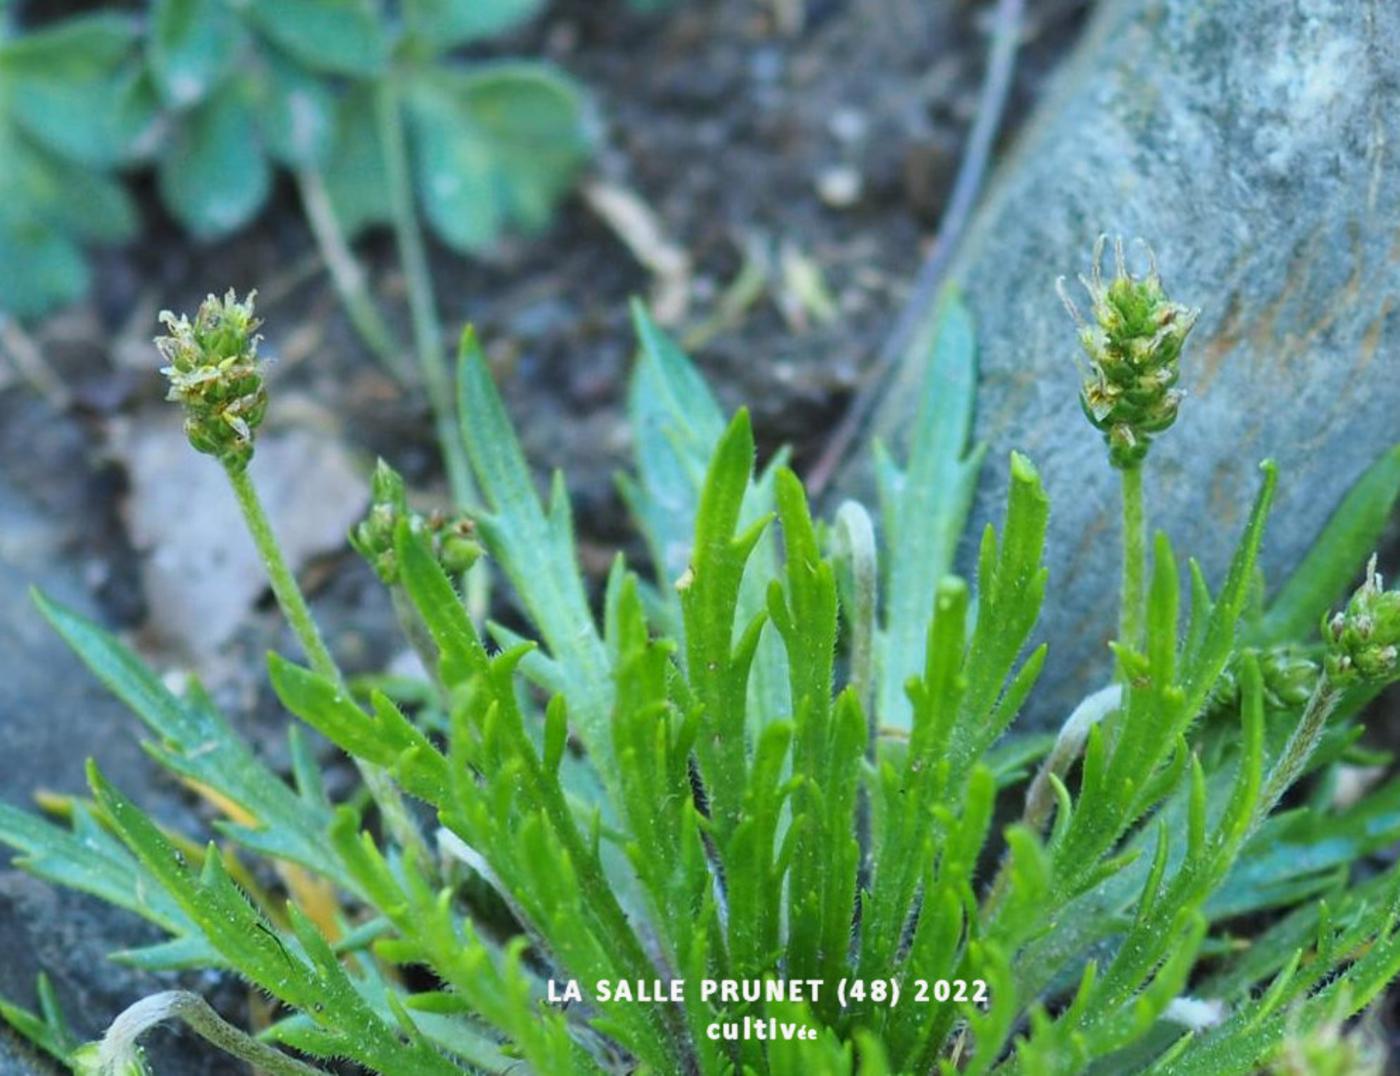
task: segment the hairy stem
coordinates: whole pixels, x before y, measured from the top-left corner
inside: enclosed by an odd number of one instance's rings
[[[1123,520],[1123,563],[1119,639],[1121,643],[1139,652],[1144,645],[1146,530],[1141,466],[1122,469],[1121,476]]]
[[[473,507],[478,499],[462,434],[458,426],[452,376],[443,350],[441,321],[438,313],[424,238],[419,224],[408,167],[408,154],[403,125],[401,100],[394,79],[384,78],[376,96],[377,121],[384,154],[396,242],[408,287],[415,354],[426,391],[454,505],[461,510]],[[464,597],[469,614],[477,625],[484,623],[489,607],[489,573],[484,561],[473,566],[464,576]]]
[[[468,507],[476,498],[465,449],[457,425],[451,378],[442,344],[442,330],[434,296],[425,243],[418,221],[410,179],[400,97],[394,79],[384,79],[376,96],[377,120],[383,148],[396,243],[408,286],[415,354],[433,416],[436,433],[444,459],[453,500],[458,507]]]
[[[324,642],[294,575],[283,554],[256,489],[245,470],[225,468],[237,500],[279,606],[295,633],[313,669],[348,695],[343,675]],[[395,783],[385,769],[356,760],[356,764],[383,817],[386,826],[403,848],[417,850],[424,868],[428,869],[434,860]]]
[[[394,613],[401,629],[428,676],[429,682],[445,709],[448,703],[447,692],[441,683],[439,675],[439,654],[436,645],[417,608],[408,597],[401,584],[395,584],[389,588]]]
[[[1267,782],[1256,806],[1251,829],[1256,828],[1270,813],[1287,790],[1302,774],[1325,729],[1327,722],[1340,700],[1342,693],[1324,672],[1319,678],[1302,716],[1289,738],[1268,776]]]
[[[102,1072],[125,1072],[140,1057],[137,1041],[142,1034],[166,1020],[178,1019],[216,1048],[251,1065],[270,1076],[321,1076],[325,1070],[310,1066],[252,1037],[222,1019],[199,995],[184,991],[169,991],[148,996],[127,1008],[112,1022],[99,1047],[99,1065]]]
[[[385,368],[402,381],[408,374],[401,351],[367,285],[364,272],[350,247],[326,189],[323,175],[317,169],[303,168],[295,172],[297,187],[306,217],[341,303],[359,337]]]
[[[260,498],[246,470],[226,469],[231,485],[279,606],[297,637],[312,667],[318,674],[339,684],[344,683],[340,671],[324,642],[293,574],[283,555]]]
[[[1064,779],[1084,748],[1092,728],[1118,709],[1122,702],[1122,685],[1114,684],[1093,693],[1080,702],[1062,726],[1055,743],[1027,790],[1022,822],[1037,833],[1041,833],[1056,804],[1051,777]],[[1005,859],[998,877],[1000,883],[1006,864]]]

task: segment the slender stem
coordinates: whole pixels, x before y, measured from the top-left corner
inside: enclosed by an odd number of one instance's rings
[[[362,268],[350,247],[339,219],[336,215],[321,172],[311,167],[295,171],[296,183],[308,223],[341,302],[353,326],[363,343],[394,376],[402,380],[408,375],[402,352],[369,289]]]
[[[275,597],[315,671],[326,678],[343,685],[343,678],[335,661],[325,644],[292,572],[283,555],[259,496],[246,471],[226,468],[231,485],[260,558],[266,571]]]
[[[446,689],[442,685],[438,672],[440,656],[437,647],[420,614],[405,591],[401,583],[388,587],[396,619],[427,674],[429,681],[445,708],[448,701]]]
[[[415,351],[434,420],[436,436],[442,453],[453,503],[462,510],[474,507],[478,498],[461,430],[457,426],[453,379],[443,349],[443,334],[435,300],[425,242],[418,221],[408,167],[408,156],[397,85],[390,77],[383,80],[376,96],[377,121],[384,154],[396,240],[408,287]],[[485,621],[490,599],[490,571],[484,560],[469,569],[464,579],[465,603],[472,620],[479,626]]]
[[[1051,776],[1064,779],[1075,761],[1080,757],[1093,727],[1118,709],[1122,703],[1122,685],[1114,684],[1094,692],[1079,703],[1062,726],[1055,743],[1027,790],[1022,822],[1037,833],[1041,832],[1056,803]]]
[[[1122,686],[1115,684],[1098,690],[1083,699],[1064,722],[1054,744],[1027,790],[1022,822],[1039,836],[1057,803],[1051,778],[1062,779],[1081,755],[1093,727],[1115,712],[1122,705]],[[1011,857],[1009,850],[1004,850],[996,873],[981,906],[980,920],[985,927],[994,922],[1004,900],[1010,880]]]
[[[1142,477],[1142,468],[1138,466],[1122,469],[1123,545],[1123,565],[1119,641],[1139,652],[1144,645],[1146,532]]]
[[[308,1065],[252,1037],[222,1019],[199,995],[184,991],[169,991],[148,996],[133,1004],[116,1018],[106,1033],[99,1047],[98,1058],[102,1071],[125,1072],[136,1066],[138,1057],[137,1041],[146,1031],[169,1019],[180,1019],[192,1030],[217,1048],[272,1076],[324,1076],[325,1070]]]
[[[1256,828],[1265,819],[1292,784],[1298,779],[1321,738],[1327,722],[1340,700],[1342,693],[1324,672],[1319,678],[1302,716],[1292,732],[1270,773],[1263,792],[1258,800],[1251,829]]]
[[[293,574],[283,555],[256,489],[245,470],[225,468],[240,508],[268,576],[275,598],[302,646],[313,669],[348,694],[343,675],[325,643]],[[380,811],[387,828],[403,848],[417,851],[424,869],[431,869],[434,860],[397,787],[386,770],[356,759],[355,763]]]
[[[432,413],[454,503],[459,507],[468,507],[476,498],[462,436],[457,428],[451,376],[442,347],[442,330],[434,296],[425,243],[418,221],[408,169],[407,149],[397,85],[392,78],[383,79],[376,96],[377,119],[383,150],[396,242],[407,282],[416,357]]]

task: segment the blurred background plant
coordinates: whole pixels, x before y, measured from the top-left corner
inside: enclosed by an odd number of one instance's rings
[[[453,434],[453,405],[421,223],[456,253],[482,252],[507,229],[540,230],[591,154],[595,127],[582,89],[551,63],[526,60],[458,62],[453,53],[517,27],[541,11],[542,0],[414,0],[387,6],[368,0],[151,0],[142,13],[97,10],[23,30],[8,4],[0,63],[0,313],[32,318],[84,294],[90,283],[83,245],[130,239],[138,218],[119,174],[151,166],[165,209],[197,240],[215,240],[250,224],[268,202],[277,168],[292,176],[308,223],[351,323],[368,349],[401,381],[422,380],[455,502],[463,505],[472,495],[468,468]],[[391,225],[408,287],[416,374],[371,292],[348,241],[373,225]]]
[[[0,6],[0,311],[29,318],[80,296],[89,286],[89,271],[82,250],[83,244],[116,242],[129,238],[136,228],[136,208],[114,172],[151,147],[147,137],[153,114],[140,106],[143,69],[138,22],[124,14],[105,14],[76,18],[32,34],[18,33],[13,4]],[[110,108],[114,98],[129,107]]]
[[[24,28],[21,3],[0,6],[0,182],[5,274],[0,280],[0,310],[32,318],[80,295],[89,284],[79,245],[127,239],[136,225],[134,209],[116,176],[137,167],[154,167],[162,201],[176,220],[196,238],[216,239],[251,223],[267,203],[276,168],[296,178],[309,221],[333,268],[343,264],[345,238],[395,218],[394,169],[385,155],[400,151],[424,220],[442,242],[463,253],[482,250],[506,227],[540,228],[589,155],[594,135],[582,90],[554,65],[542,62],[458,63],[451,54],[517,27],[541,11],[542,0],[406,0],[392,16],[368,0],[152,0],[143,12],[97,11]],[[351,304],[365,301],[352,275],[340,274]],[[406,129],[402,147],[384,133],[400,116]],[[381,353],[388,344],[371,329],[368,342]]]

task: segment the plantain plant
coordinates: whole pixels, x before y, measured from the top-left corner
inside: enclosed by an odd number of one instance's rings
[[[245,469],[265,407],[251,302],[210,298],[192,319],[169,317],[160,348],[194,448],[219,458],[237,494],[306,662],[269,654],[270,683],[290,714],[291,781],[267,769],[196,684],[179,696],[108,632],[40,594],[39,608],[90,669],[146,723],[151,754],[220,811],[204,849],[165,830],[91,764],[92,798],[48,803],[61,820],[0,806],[0,835],[31,873],[123,906],[164,930],[166,940],[113,958],[154,972],[217,967],[277,1001],[271,1025],[241,1031],[187,991],[154,994],[120,1015],[100,1042],[79,1044],[42,979],[38,1013],[5,1004],[4,1018],[75,1073],[141,1073],[143,1032],[175,1018],[265,1073],[310,1073],[339,1058],[388,1076],[447,1073],[1248,1073],[1340,1058],[1375,1067],[1375,1054],[1346,1027],[1400,971],[1400,872],[1372,856],[1400,837],[1400,779],[1385,779],[1359,797],[1334,794],[1349,766],[1387,760],[1358,745],[1362,708],[1400,672],[1400,592],[1384,589],[1372,562],[1359,589],[1333,611],[1385,524],[1400,490],[1400,447],[1362,476],[1293,577],[1266,589],[1256,567],[1277,476],[1266,462],[1230,568],[1215,586],[1160,533],[1145,541],[1150,441],[1176,417],[1178,365],[1195,314],[1167,298],[1157,272],[1101,274],[1097,252],[1080,337],[1089,359],[1081,403],[1124,477],[1124,589],[1111,680],[1076,707],[1055,736],[1016,731],[1050,651],[1034,631],[1050,579],[1042,561],[1049,505],[1033,462],[1013,453],[1003,525],[981,534],[970,581],[952,571],[983,453],[968,443],[975,381],[973,325],[955,294],[943,299],[908,457],[877,451],[878,511],[849,501],[821,520],[781,453],[758,472],[748,412],[726,418],[693,366],[638,306],[630,407],[637,463],[621,487],[651,555],[647,574],[617,556],[595,609],[578,564],[563,477],[541,499],[472,333],[463,335],[457,373],[460,432],[480,496],[456,517],[415,514],[396,473],[380,464],[368,515],[350,537],[387,588],[423,667],[421,682],[345,680],[284,564]],[[528,628],[473,624],[455,584],[481,553],[511,586]],[[331,803],[308,727],[350,757],[363,773],[366,794]]]

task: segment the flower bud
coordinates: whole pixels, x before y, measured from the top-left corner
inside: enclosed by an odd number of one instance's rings
[[[1145,458],[1152,437],[1172,426],[1183,394],[1174,388],[1179,377],[1178,360],[1184,342],[1200,312],[1168,300],[1149,247],[1150,272],[1140,279],[1127,270],[1121,241],[1115,242],[1115,274],[1106,284],[1101,269],[1106,237],[1100,237],[1094,248],[1091,278],[1080,278],[1092,301],[1092,321],[1085,321],[1065,289],[1063,279],[1057,283],[1061,298],[1079,326],[1079,341],[1089,361],[1080,393],[1081,408],[1093,426],[1103,432],[1114,467],[1135,468]]]
[[[1338,685],[1361,683],[1383,684],[1400,678],[1400,591],[1384,591],[1374,555],[1368,565],[1365,582],[1352,596],[1344,609],[1323,624],[1323,635],[1328,647],[1324,665],[1329,678]]]
[[[381,459],[376,466],[371,485],[371,502],[364,518],[352,528],[348,536],[349,543],[370,565],[385,585],[396,583],[398,573],[394,539],[397,521],[407,513],[406,493],[402,477]]]
[[[1257,653],[1264,703],[1269,710],[1301,709],[1311,696],[1320,672],[1317,663],[1292,647],[1280,646],[1265,649]],[[1241,698],[1237,663],[1232,659],[1212,688],[1205,706],[1206,713],[1212,715],[1239,712]]]
[[[414,533],[428,535],[434,556],[445,572],[451,575],[459,575],[467,571],[481,555],[482,548],[475,538],[475,523],[464,515],[449,517],[437,512],[426,518],[408,508],[405,487],[402,477],[381,459],[376,467],[371,486],[371,504],[365,516],[349,533],[349,543],[370,565],[385,585],[391,586],[398,582],[399,573],[395,543],[395,530],[400,519],[407,519]]]
[[[447,525],[442,531],[437,547],[438,559],[445,572],[451,575],[459,575],[465,573],[476,563],[483,551],[481,546],[473,537],[474,527],[470,520],[460,517]]]
[[[266,414],[267,394],[257,353],[259,320],[254,317],[254,292],[240,303],[231,289],[222,300],[210,294],[200,306],[193,321],[165,310],[159,317],[170,335],[155,338],[156,347],[167,364],[161,369],[171,383],[167,399],[182,403],[185,409],[185,433],[195,450],[215,456],[232,471],[243,471],[252,457],[254,433]]]

